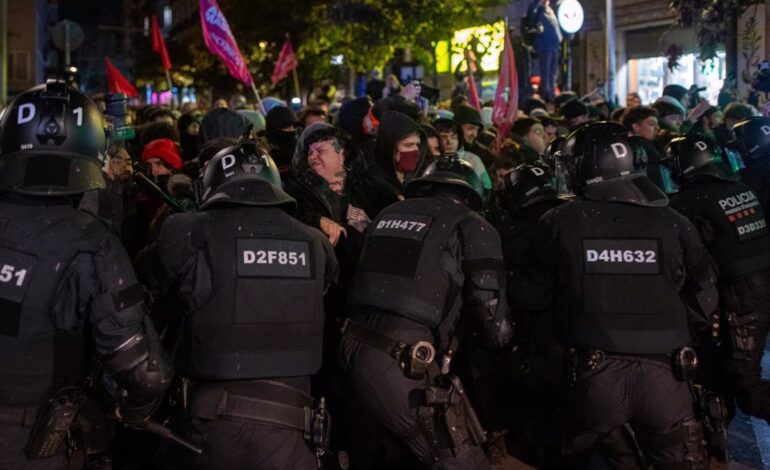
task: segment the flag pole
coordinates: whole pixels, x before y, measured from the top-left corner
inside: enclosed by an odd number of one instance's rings
[[[295,65],[292,70],[293,74],[293,78],[296,97],[300,98],[301,100],[301,92],[297,73],[296,68],[297,70],[297,66]],[[285,37],[286,41],[290,41],[290,33],[286,32]]]
[[[266,111],[260,95],[252,77],[251,83],[251,87],[254,94],[258,103],[260,110],[265,117],[267,113]]]
[[[464,52],[464,56],[466,64],[466,80],[468,81],[467,85],[471,94],[472,94],[473,90],[476,90],[475,78],[471,65],[470,52],[467,44]],[[476,103],[474,107],[480,111],[481,105],[477,90],[475,94],[475,99]]]
[[[296,96],[301,99],[301,95],[299,82],[298,78],[297,71],[296,72],[297,66],[292,69],[293,74],[293,78]]]
[[[171,78],[170,71],[169,69],[166,69],[165,72],[166,77],[169,88],[169,92],[171,93],[171,101],[172,109],[176,109],[177,107],[177,101],[174,97],[173,92],[173,83]]]

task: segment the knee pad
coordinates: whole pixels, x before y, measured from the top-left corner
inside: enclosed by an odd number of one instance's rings
[[[706,451],[706,443],[704,439],[704,432],[702,423],[693,415],[675,425],[673,429],[665,433],[652,436],[636,435],[643,451],[647,454],[655,455],[659,461],[654,463],[655,467],[661,469],[708,470],[708,457]]]

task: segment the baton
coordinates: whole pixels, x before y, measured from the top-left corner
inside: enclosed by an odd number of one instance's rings
[[[143,185],[159,197],[175,211],[178,212],[183,211],[178,201],[174,199],[170,196],[158,186],[144,174],[140,171],[134,172],[134,177]]]
[[[202,455],[203,451],[202,447],[197,446],[191,442],[178,435],[166,427],[154,420],[148,420],[140,427],[140,429],[147,431],[165,439],[169,439],[175,442],[198,455]]]

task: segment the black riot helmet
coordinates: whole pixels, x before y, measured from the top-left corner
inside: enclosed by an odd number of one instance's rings
[[[106,121],[94,102],[84,94],[63,81],[49,80],[46,84],[35,87],[20,94],[9,103],[0,116],[0,189],[28,195],[47,196],[73,195],[105,186],[101,169],[106,159]]]
[[[282,206],[293,210],[297,202],[283,191],[278,170],[272,158],[253,141],[244,141],[225,148],[214,155],[203,170],[201,204],[202,210],[218,205]]]
[[[764,159],[770,155],[770,118],[757,116],[741,121],[733,127],[732,132],[735,138],[735,146],[739,151],[744,162],[748,164]]]
[[[505,177],[500,199],[505,209],[513,212],[540,202],[557,199],[557,193],[552,184],[552,173],[547,166],[540,164],[521,164]]]
[[[674,181],[678,184],[702,176],[708,176],[727,181],[735,181],[739,179],[738,175],[732,173],[721,157],[721,153],[716,147],[712,140],[699,134],[692,134],[672,139],[665,149],[665,155],[660,163],[670,170]]]
[[[587,123],[570,134],[562,146],[562,159],[570,174],[576,194],[582,198],[596,201],[621,202],[645,206],[664,206],[668,204],[668,198],[646,175],[644,171],[635,169],[633,150],[628,140],[625,128],[619,124],[606,122]]]
[[[469,207],[475,211],[482,210],[486,196],[486,190],[481,179],[476,173],[470,163],[460,159],[455,154],[441,157],[429,165],[420,176],[409,181],[404,190],[405,197],[422,197],[428,194],[431,188],[438,184],[455,186],[463,189],[469,202]]]

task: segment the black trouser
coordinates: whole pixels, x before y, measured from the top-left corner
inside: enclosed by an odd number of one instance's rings
[[[378,423],[400,439],[414,455],[427,465],[435,469],[486,469],[489,465],[481,447],[470,446],[456,456],[442,458],[438,461],[434,460],[435,454],[427,436],[418,423],[418,414],[423,402],[426,379],[414,380],[406,377],[394,358],[382,351],[366,345],[348,336],[344,336],[341,345],[342,356],[347,369],[349,381],[357,398]],[[409,343],[424,340],[431,341],[433,337],[417,332],[397,331],[391,335]],[[441,447],[447,447],[447,442],[440,442]]]
[[[722,298],[724,327],[723,344],[727,345],[726,357],[724,363],[725,382],[721,388],[729,406],[735,401],[744,413],[770,421],[770,382],[761,379],[761,364],[770,325],[770,283],[759,285],[741,285],[721,289],[720,293]],[[736,341],[736,335],[740,338]]]
[[[203,446],[205,452],[199,457],[169,441],[163,442],[162,458],[165,468],[229,469],[300,470],[317,470],[317,466],[315,457],[302,434],[298,431],[253,421],[221,417],[211,421],[205,421],[194,417],[182,425],[181,434],[194,443]]]
[[[707,461],[705,451],[700,444],[702,437],[702,424],[694,419],[693,398],[687,383],[677,380],[668,364],[647,360],[636,360],[631,356],[621,359],[614,356],[605,358],[595,369],[588,369],[578,375],[576,383],[570,387],[565,387],[565,400],[568,422],[566,432],[566,456],[560,468],[587,468],[595,445],[606,442],[617,429],[628,423],[635,433],[638,442],[649,463],[656,468],[677,468],[685,462],[699,463]],[[694,464],[693,468],[702,468]]]
[[[161,452],[161,459],[167,468],[234,469],[252,469],[271,470],[276,469],[313,470],[318,468],[316,458],[304,436],[307,426],[307,413],[312,411],[313,399],[302,390],[307,389],[308,379],[303,377],[285,379],[191,383],[186,419],[178,427],[184,437],[203,448],[203,454],[198,456],[170,441],[164,442]]]

